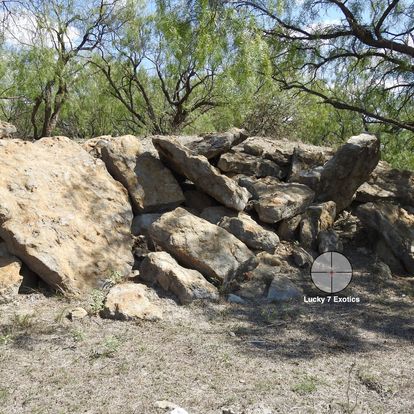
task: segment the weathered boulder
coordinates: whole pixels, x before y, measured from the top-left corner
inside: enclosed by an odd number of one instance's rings
[[[356,213],[361,222],[368,227],[373,229],[377,232],[378,236],[383,238],[395,256],[399,258],[408,272],[414,275],[414,215],[409,213],[404,209],[396,205],[388,203],[368,203],[360,206],[356,209]]]
[[[297,235],[300,223],[302,219],[302,215],[299,214],[290,218],[280,221],[277,228],[277,233],[279,237],[283,240],[293,240],[297,239]]]
[[[260,225],[247,214],[242,212],[237,213],[229,209],[217,207],[212,207],[204,210],[201,217],[225,229],[247,245],[250,248],[256,250],[274,251],[279,242],[279,238],[275,232]]]
[[[160,156],[172,169],[180,174],[185,176],[191,181],[200,189],[227,207],[240,211],[243,211],[250,196],[249,192],[244,188],[239,187],[233,180],[219,173],[217,169],[212,166],[204,156],[197,156],[185,147],[181,145],[174,139],[162,137],[153,137],[153,143],[159,152]]]
[[[276,223],[284,219],[290,218],[304,212],[314,199],[314,193],[310,188],[305,185],[293,183],[280,183],[274,186],[270,194],[262,196],[258,200],[254,202],[254,207],[261,221],[268,223]]]
[[[126,283],[116,285],[111,288],[108,293],[105,300],[102,316],[110,319],[127,320],[131,320],[138,319],[154,321],[162,318],[162,312],[158,305],[154,303],[156,296],[155,292],[151,292],[149,288],[142,284]]]
[[[217,165],[220,170],[225,173],[243,174],[253,176],[260,177],[273,176],[279,178],[284,178],[285,173],[279,166],[272,161],[255,156],[249,155],[245,153],[236,151],[222,154]]]
[[[1,304],[13,299],[18,294],[23,278],[21,274],[21,270],[22,264],[20,260],[16,257],[8,253],[6,248],[5,243],[0,241],[0,304]]]
[[[311,169],[318,166],[323,166],[328,159],[333,155],[334,151],[330,149],[326,148],[322,148],[318,152],[318,147],[308,146],[298,146],[294,148],[291,161],[291,166],[288,180],[291,182],[297,181],[299,177],[301,172]]]
[[[159,159],[149,152],[145,151],[137,137],[131,135],[127,135],[111,139],[107,145],[101,148],[101,156],[108,170],[114,178],[122,183],[128,191],[130,196],[133,208],[135,213],[152,212],[157,212],[172,209],[184,202],[184,197],[180,187],[169,169],[165,167]]]
[[[0,139],[5,138],[10,138],[13,134],[17,132],[17,130],[15,126],[10,123],[2,121],[0,121]]]
[[[317,238],[319,233],[332,227],[334,223],[336,215],[336,207],[335,202],[329,200],[328,202],[312,205],[304,213],[300,224],[299,237],[300,242],[304,247],[316,250],[318,243]]]
[[[239,185],[246,188],[251,194],[253,199],[258,199],[261,197],[271,195],[276,192],[280,190],[280,185],[281,183],[279,179],[270,176],[261,178],[256,178],[243,175],[238,175],[232,179],[235,179]]]
[[[372,173],[368,181],[360,186],[357,191],[355,199],[361,202],[366,202],[387,201],[396,202],[403,206],[414,206],[414,173],[410,171],[393,169],[390,165],[383,161],[380,161]]]
[[[302,172],[299,176],[298,181],[307,185],[315,191],[316,195],[316,201],[322,202],[327,201],[336,201],[337,214],[350,205],[353,199],[355,193],[362,183],[368,180],[371,173],[377,165],[380,157],[380,147],[379,140],[374,136],[365,134],[361,134],[350,138],[323,167],[318,167],[312,170],[306,172]]]
[[[292,157],[296,149],[300,149],[301,159],[306,161],[308,164],[319,165],[320,162],[333,154],[332,148],[310,145],[297,141],[293,141],[285,139],[278,139],[259,137],[249,137],[243,144],[243,149],[246,153],[268,159],[273,161],[280,166],[289,166],[292,162]]]
[[[276,275],[273,279],[269,287],[267,295],[267,299],[273,302],[290,300],[294,299],[299,298],[303,295],[303,291],[292,282],[289,278],[282,274],[283,275]]]
[[[299,246],[294,245],[292,251],[292,257],[294,262],[298,267],[302,268],[311,267],[313,262],[313,258],[311,254],[307,251],[301,247]]]
[[[149,234],[153,241],[173,256],[184,266],[198,270],[209,280],[221,283],[225,283],[256,265],[256,258],[247,246],[230,233],[218,226],[212,224],[207,221],[197,217],[181,208],[164,214],[150,226]]]
[[[213,158],[230,150],[234,146],[245,140],[248,136],[246,131],[241,129],[234,128],[224,133],[213,133],[204,135],[201,140],[194,140],[184,145],[195,154],[204,156],[208,159]]]
[[[43,138],[33,143],[26,141],[14,140],[0,141],[0,236],[6,243],[9,251],[15,255],[52,287],[76,293],[100,285],[114,270],[126,276],[130,271],[133,260],[131,251],[132,243],[130,232],[132,214],[126,190],[112,178],[101,161],[93,158],[76,143],[64,137]]]
[[[140,269],[140,278],[148,282],[160,285],[165,291],[173,293],[178,299],[181,304],[187,304],[199,299],[210,300],[217,300],[219,296],[217,288],[206,280],[201,273],[195,270],[185,268],[179,265],[171,255],[165,252],[155,252],[149,254],[146,259],[142,262]]]

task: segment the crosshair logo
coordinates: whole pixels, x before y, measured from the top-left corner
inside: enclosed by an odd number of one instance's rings
[[[314,262],[311,269],[311,277],[317,288],[326,293],[337,293],[345,289],[351,281],[353,272],[352,267],[348,259],[340,253],[336,252],[326,252],[317,257]]]

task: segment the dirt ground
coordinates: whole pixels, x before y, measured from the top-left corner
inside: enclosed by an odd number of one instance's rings
[[[168,411],[157,407],[156,401],[166,400],[177,404],[192,414],[219,414],[228,412],[237,414],[298,413],[414,413],[414,305],[414,282],[412,278],[394,278],[388,282],[375,281],[375,276],[357,269],[352,284],[343,292],[343,296],[359,296],[360,304],[307,304],[301,299],[282,304],[240,305],[225,302],[179,306],[170,298],[159,299],[164,311],[163,321],[138,323],[105,320],[93,315],[72,323],[65,315],[78,304],[90,309],[96,305],[96,299],[79,302],[58,296],[48,297],[40,293],[19,296],[17,302],[0,306],[0,413],[121,413],[160,414]]]

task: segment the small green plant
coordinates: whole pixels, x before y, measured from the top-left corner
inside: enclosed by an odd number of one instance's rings
[[[91,314],[96,315],[100,313],[103,309],[104,308],[105,294],[102,290],[97,289],[93,289],[91,293],[90,298],[90,308]]]
[[[11,333],[5,333],[1,335],[0,336],[0,345],[6,345],[12,342],[14,337],[13,336]]]
[[[302,395],[308,394],[313,392],[316,391],[317,387],[317,380],[314,376],[305,375],[301,380],[292,387],[292,391]]]
[[[34,320],[33,321],[34,317],[32,314],[14,314],[12,322],[15,327],[20,330],[27,330],[33,326]]]
[[[101,348],[92,352],[91,357],[91,359],[95,359],[103,357],[107,358],[111,358],[114,357],[119,348],[121,344],[120,340],[116,337],[115,336],[106,337]]]
[[[71,332],[73,340],[76,342],[80,342],[84,341],[86,337],[84,331],[80,329],[73,329]]]

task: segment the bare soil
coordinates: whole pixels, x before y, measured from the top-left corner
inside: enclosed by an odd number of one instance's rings
[[[305,304],[303,299],[277,304],[261,304],[239,305],[225,302],[179,306],[170,298],[160,298],[160,304],[164,311],[164,319],[158,322],[126,322],[107,320],[92,315],[72,323],[66,316],[70,310],[79,305],[91,310],[92,297],[82,302],[58,296],[46,296],[41,293],[19,296],[17,301],[0,307],[0,414],[25,413],[130,413],[157,414],[169,411],[158,408],[155,403],[160,400],[170,401],[184,408],[191,414],[221,414],[226,407],[236,413],[414,413],[414,282],[413,278],[394,277],[391,281],[380,281],[360,267],[356,268],[354,279],[342,296],[358,296],[362,302],[355,304]]]

